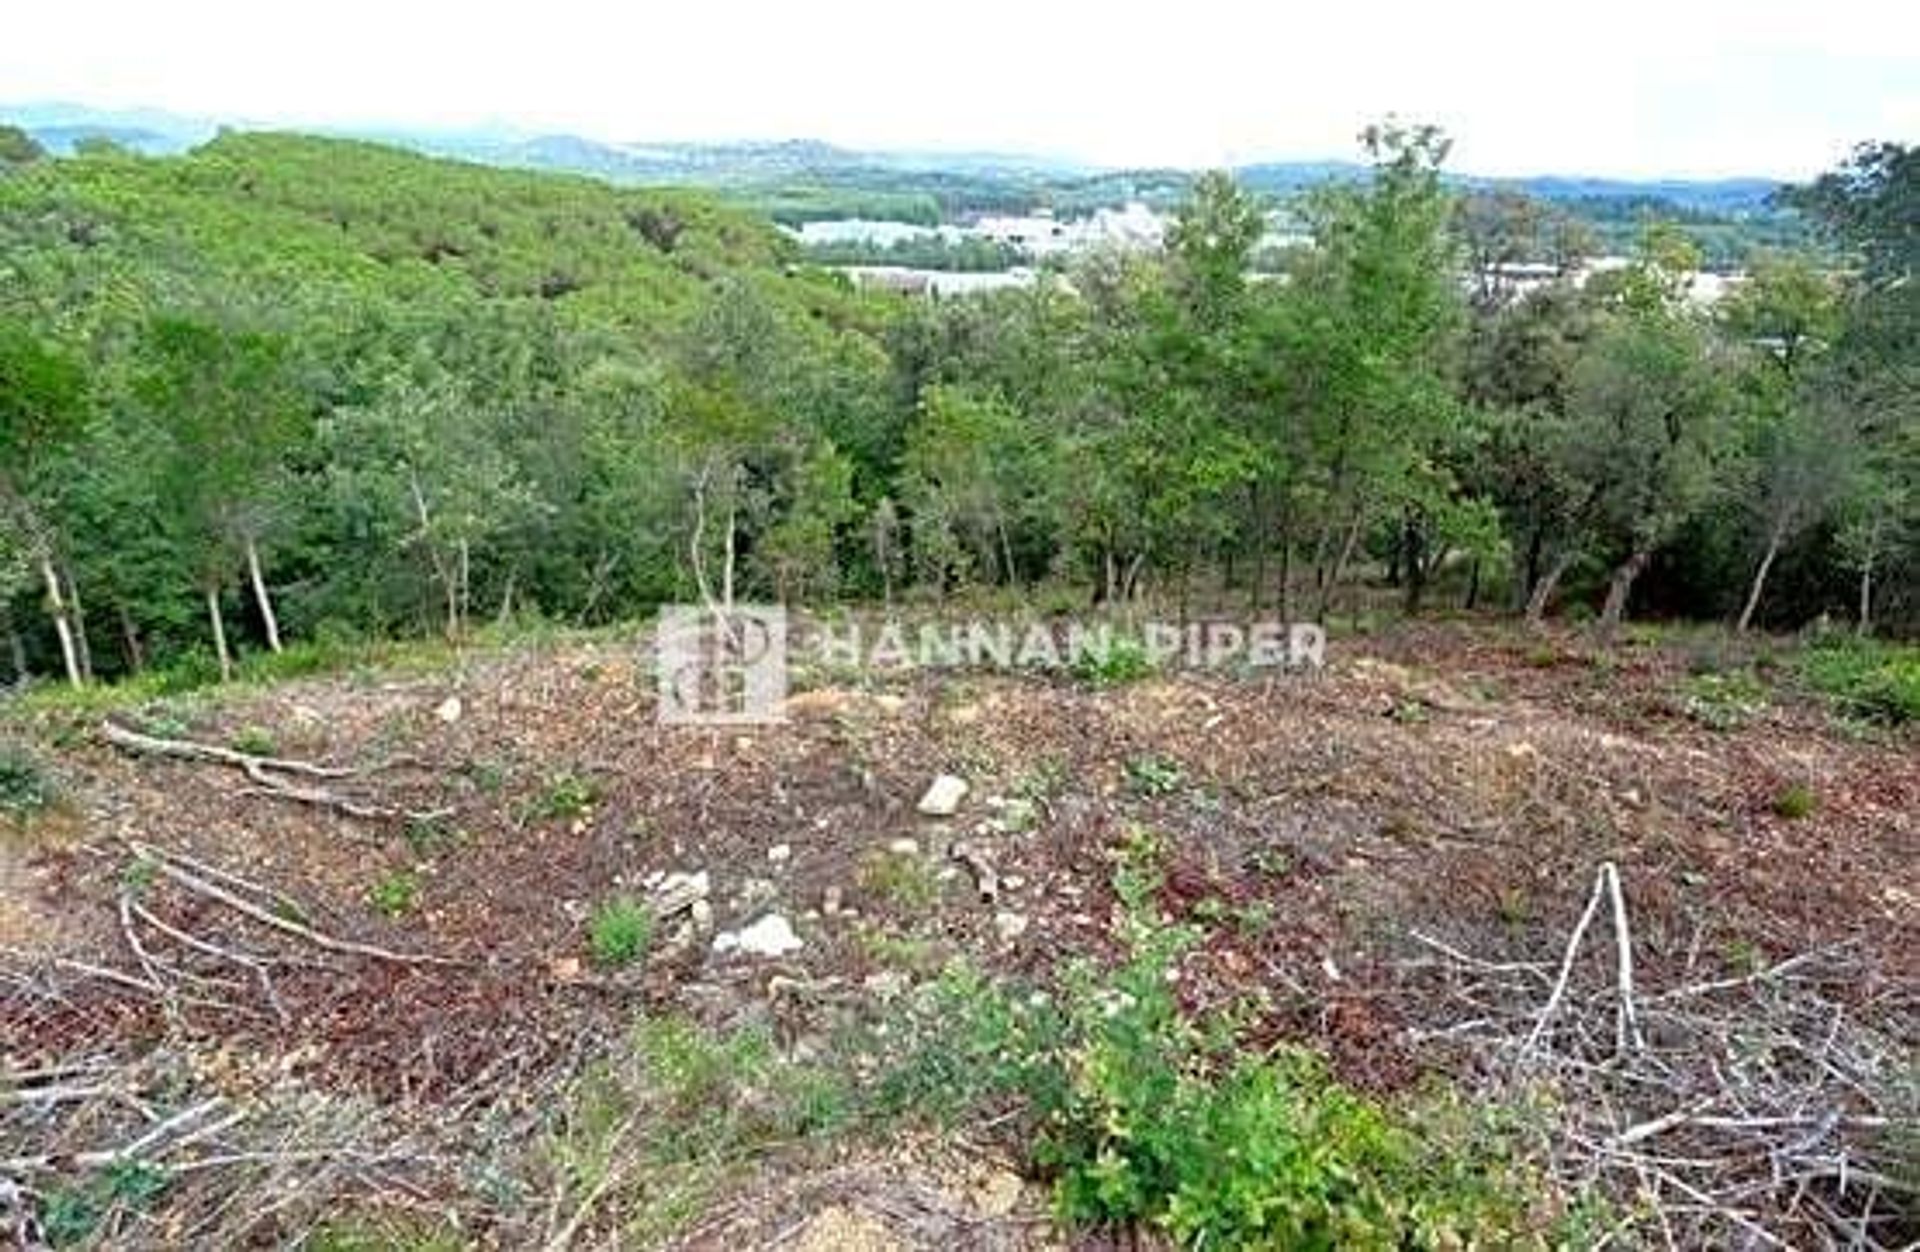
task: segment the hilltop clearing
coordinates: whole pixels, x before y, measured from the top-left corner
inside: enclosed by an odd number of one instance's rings
[[[1170,1092],[1239,1091],[1236,1065],[1267,1055],[1281,1077],[1323,1063],[1339,1096],[1295,1096],[1329,1135],[1383,1118],[1433,1134],[1415,1174],[1435,1207],[1395,1217],[1395,1197],[1285,1174],[1364,1242],[1492,1223],[1514,1242],[1612,1228],[1623,1241],[1737,1238],[1754,1227],[1799,1246],[1852,1219],[1886,1247],[1913,1233],[1897,1129],[1910,1122],[1920,947],[1920,774],[1909,732],[1842,720],[1781,660],[1644,637],[1615,652],[1487,627],[1433,624],[1335,643],[1327,672],[1294,678],[1162,673],[1111,684],[987,674],[801,674],[785,725],[721,729],[659,725],[639,644],[586,639],[112,708],[41,700],[9,720],[58,797],[0,843],[1,1179],[0,1230],[12,1205],[60,1238],[121,1246],[438,1238],[502,1246],[675,1242],[690,1246],[1032,1246],[1077,1238],[1049,1214],[1194,1228],[1273,1234],[1275,1214],[1174,1178],[1156,1201],[1151,1136],[1088,1140],[1084,1123],[1152,1118],[1052,1052],[1177,1071]],[[1526,1185],[1511,1212],[1437,1168],[1487,1153]],[[930,781],[948,773],[968,784],[950,817],[920,811]],[[1392,1129],[1326,1147],[1403,1164]],[[1232,1032],[1229,1054],[1186,1037],[1181,1022]],[[1272,1108],[1229,1103],[1258,1128]]]

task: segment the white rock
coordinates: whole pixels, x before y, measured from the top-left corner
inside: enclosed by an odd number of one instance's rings
[[[1017,939],[1028,929],[1029,921],[1027,915],[1006,911],[995,913],[994,924],[996,932],[1002,941],[1011,941]]]
[[[918,841],[909,837],[892,839],[889,843],[887,849],[888,853],[895,856],[910,857],[919,855],[920,849]]]
[[[722,932],[713,940],[713,950],[717,953],[736,951],[749,955],[768,957],[777,957],[799,949],[804,946],[785,917],[776,913],[769,913],[738,932]]]
[[[435,714],[443,723],[450,724],[458,722],[463,715],[464,707],[463,702],[458,695],[452,695],[436,707]]]
[[[910,980],[905,973],[894,970],[887,970],[868,975],[863,981],[863,987],[866,992],[883,1001],[896,998],[909,988]]]
[[[934,779],[918,803],[918,811],[924,815],[941,817],[953,815],[968,790],[968,784],[956,775],[942,774]]]
[[[769,861],[776,864],[783,863],[790,859],[792,853],[791,844],[781,843],[769,847],[766,854]]]

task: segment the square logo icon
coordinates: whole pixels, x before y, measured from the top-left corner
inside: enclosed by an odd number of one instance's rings
[[[783,721],[788,685],[786,610],[782,606],[750,604],[724,609],[696,605],[663,606],[656,629],[655,652],[659,720],[666,723],[720,725],[764,724]]]

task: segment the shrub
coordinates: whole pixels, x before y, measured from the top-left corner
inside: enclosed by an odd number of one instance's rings
[[[650,945],[655,923],[651,912],[644,903],[625,897],[618,897],[602,902],[595,910],[589,922],[589,949],[595,963],[607,967],[625,966],[641,958]]]
[[[1808,684],[1833,700],[1846,713],[1871,721],[1894,725],[1920,720],[1920,647],[1841,637],[1836,637],[1807,649],[1801,656],[1800,670]]]
[[[1127,760],[1124,766],[1128,788],[1136,795],[1150,797],[1167,795],[1178,789],[1185,777],[1178,763],[1159,757],[1139,757]]]
[[[1779,817],[1789,820],[1799,820],[1812,814],[1818,806],[1817,797],[1809,787],[1803,784],[1792,784],[1780,791],[1772,800],[1772,810]]]
[[[260,726],[248,726],[235,733],[230,742],[233,750],[250,755],[266,757],[274,755],[276,748],[276,741],[271,732]]]
[[[56,789],[50,776],[37,759],[25,749],[16,745],[0,744],[0,815],[20,822],[50,806],[56,797]]]
[[[931,989],[908,1028],[926,1037],[883,1087],[894,1106],[951,1112],[996,1099],[1026,1105],[1034,1163],[1052,1176],[1060,1215],[1071,1223],[1161,1229],[1182,1247],[1457,1247],[1546,1243],[1544,1185],[1517,1168],[1506,1131],[1486,1118],[1461,1118],[1458,1103],[1431,1100],[1398,1108],[1363,1097],[1333,1080],[1317,1058],[1296,1048],[1246,1055],[1233,1013],[1194,1018],[1180,1009],[1171,975],[1193,936],[1158,919],[1160,848],[1150,835],[1136,834],[1119,851],[1115,875],[1124,953],[1117,966],[1073,965],[1059,997],[1017,994],[966,970],[952,971]]]
[[[417,902],[420,886],[417,875],[410,871],[401,870],[388,874],[376,883],[369,892],[369,902],[377,911],[390,918],[398,918],[412,911]]]
[[[1153,659],[1141,642],[1129,636],[1115,635],[1105,650],[1088,649],[1077,658],[1071,671],[1078,680],[1097,687],[1119,686],[1151,676],[1156,671]]]
[[[1688,717],[1712,729],[1723,731],[1737,729],[1765,710],[1767,689],[1751,672],[1743,669],[1695,674],[1682,683],[1681,707]]]
[[[599,787],[593,780],[571,772],[563,772],[552,777],[530,804],[531,813],[535,818],[567,820],[584,816],[599,799]]]

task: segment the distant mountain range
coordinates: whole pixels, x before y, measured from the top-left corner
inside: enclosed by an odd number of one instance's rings
[[[501,166],[583,174],[622,183],[703,185],[742,195],[785,217],[805,217],[863,207],[885,212],[893,200],[920,215],[1005,209],[1045,202],[1072,209],[1137,197],[1162,205],[1177,197],[1192,177],[1188,170],[1101,168],[1041,157],[991,153],[946,153],[852,150],[813,140],[713,143],[655,142],[609,143],[568,134],[529,135],[505,127],[446,130],[370,126],[302,128],[317,133],[379,141],[425,153]],[[153,109],[110,110],[69,103],[0,104],[0,121],[21,127],[51,152],[65,156],[87,139],[103,139],[145,154],[176,154],[209,140],[225,125],[238,129],[287,129],[240,119],[190,117]],[[1503,186],[1562,203],[1624,202],[1668,205],[1690,213],[1731,220],[1766,214],[1778,181],[1764,178],[1638,180],[1579,176],[1492,178],[1461,175],[1464,185]],[[1279,195],[1363,173],[1364,167],[1351,162],[1300,161],[1247,164],[1234,171],[1251,188]]]

